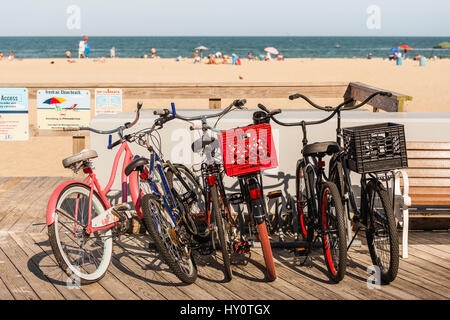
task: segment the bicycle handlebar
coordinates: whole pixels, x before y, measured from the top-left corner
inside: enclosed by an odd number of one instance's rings
[[[140,101],[137,103],[136,116],[133,122],[128,122],[114,129],[110,130],[100,130],[89,127],[77,127],[79,126],[73,127],[65,127],[64,126],[63,131],[73,131],[86,130],[99,134],[111,134],[119,131],[124,129],[128,129],[134,126],[138,121],[140,117],[140,110],[144,104],[142,103],[144,102]]]
[[[198,116],[192,117],[188,117],[182,116],[178,114],[174,115],[176,117],[175,118],[186,121],[200,120],[218,117],[220,117],[224,115],[230,111],[232,107],[237,107],[235,108],[241,109],[245,105],[247,101],[244,99],[239,100],[238,98],[238,100],[234,100],[229,106],[222,111],[218,113],[207,115]]]
[[[373,98],[378,95],[391,97],[392,93],[384,91],[379,91],[372,94],[359,104],[349,107],[343,107],[349,104],[355,102],[355,98],[350,98],[346,100],[334,108],[329,106],[323,107],[313,103],[310,99],[305,96],[301,94],[296,94],[289,96],[289,99],[292,100],[299,98],[301,98],[308,102],[311,106],[324,111],[332,112],[330,115],[323,119],[315,121],[308,122],[304,121],[292,123],[281,122],[274,117],[274,113],[279,110],[275,110],[271,112],[264,106],[262,104],[258,104],[258,107],[262,110],[268,113],[272,120],[276,123],[283,126],[299,126],[314,125],[323,123],[333,118],[336,114],[342,110],[354,110],[363,106],[369,102]]]

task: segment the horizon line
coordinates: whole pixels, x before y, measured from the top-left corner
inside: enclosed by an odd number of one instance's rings
[[[38,38],[41,37],[70,37],[77,38],[85,36],[94,37],[344,37],[342,38],[349,37],[347,38],[354,37],[370,38],[383,37],[409,37],[413,38],[424,37],[436,37],[443,38],[447,37],[450,38],[450,35],[445,36],[441,35],[422,35],[418,36],[406,35],[96,35],[83,34],[79,35],[14,35],[10,36],[6,35],[0,35],[0,38],[25,37],[29,38],[34,37]]]

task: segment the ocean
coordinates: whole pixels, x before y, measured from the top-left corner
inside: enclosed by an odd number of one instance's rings
[[[111,47],[115,47],[117,57],[141,57],[145,54],[151,56],[150,49],[154,47],[161,58],[192,57],[195,47],[202,45],[211,49],[202,54],[214,53],[218,51],[230,55],[234,53],[244,58],[250,51],[254,56],[262,53],[265,47],[272,46],[276,48],[287,58],[342,58],[365,57],[369,52],[375,57],[386,57],[390,54],[389,49],[401,45],[406,44],[414,49],[407,54],[412,57],[418,54],[430,57],[435,55],[450,58],[450,49],[432,49],[436,45],[450,39],[443,37],[89,37],[90,57],[109,57]],[[65,58],[65,50],[70,50],[73,58],[77,56],[79,42],[82,37],[0,37],[0,50],[7,56],[12,49],[16,58]]]

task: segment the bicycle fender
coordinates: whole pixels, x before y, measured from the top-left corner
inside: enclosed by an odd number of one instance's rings
[[[82,184],[90,188],[90,186],[84,182],[75,180],[71,180],[62,183],[54,190],[50,197],[50,199],[47,206],[46,219],[46,225],[48,226],[54,223],[55,217],[56,207],[58,199],[61,193],[68,185],[76,183],[77,184]]]

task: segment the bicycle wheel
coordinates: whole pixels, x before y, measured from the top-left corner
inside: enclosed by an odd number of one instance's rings
[[[157,196],[150,194],[145,194],[142,201],[143,220],[148,232],[155,243],[157,249],[169,267],[179,279],[186,283],[193,283],[197,277],[197,268],[189,247],[189,236],[182,224],[175,225],[166,207],[160,203]]]
[[[87,234],[86,229],[89,221],[88,220],[89,209],[91,209],[91,220],[103,212],[105,207],[96,192],[92,195],[92,202],[89,206],[90,188],[80,183],[73,183],[64,188],[58,197],[54,222],[48,226],[48,234],[52,250],[59,265],[73,280],[78,281],[82,284],[86,284],[98,281],[105,275],[111,260],[112,254],[112,233],[111,229],[96,232],[92,234]]]
[[[217,185],[213,185],[210,190],[211,196],[212,205],[212,209],[214,216],[214,220],[217,227],[217,234],[222,255],[223,259],[225,280],[231,281],[232,277],[231,264],[231,252],[232,254],[231,244],[228,232],[226,232],[225,226],[222,209],[222,206],[220,206]],[[213,238],[212,241],[216,241]]]
[[[178,172],[174,172],[171,166],[166,166],[166,175],[169,188],[174,192],[183,203],[187,210],[188,215],[185,218],[185,222],[192,234],[197,234],[198,232],[197,224],[194,222],[206,218],[206,207],[203,194],[203,189],[189,169],[181,164],[172,164]],[[204,224],[201,225],[205,228]]]
[[[296,189],[297,207],[300,233],[306,241],[311,242],[313,238],[314,234],[313,223],[314,223],[313,218],[310,214],[308,209],[308,200],[306,188],[306,178],[302,166],[297,166],[296,175]]]
[[[368,206],[366,236],[372,263],[380,268],[381,278],[382,283],[388,284],[395,279],[398,271],[399,261],[399,243],[393,210],[388,193],[379,181],[371,180],[367,185],[367,197],[369,201]]]
[[[331,182],[324,182],[321,189],[321,207],[320,216],[322,232],[322,241],[325,260],[330,279],[337,283],[342,280],[345,275],[347,262],[347,245],[345,229],[344,214],[341,198],[338,190],[335,184]]]
[[[265,221],[260,224],[257,225],[257,229],[260,242],[266,267],[267,272],[267,276],[270,281],[274,281],[277,277],[276,272],[273,256],[268,235],[267,228]]]

